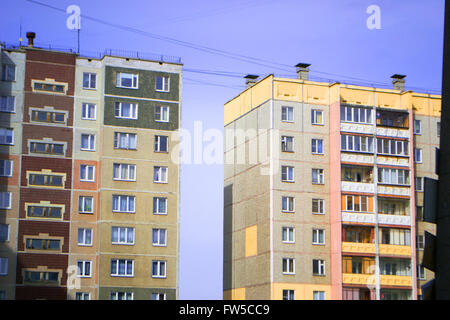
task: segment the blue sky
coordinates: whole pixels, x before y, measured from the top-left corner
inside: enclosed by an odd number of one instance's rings
[[[82,20],[81,51],[102,52],[107,48],[163,54],[181,57],[186,70],[183,75],[182,127],[193,132],[194,121],[202,121],[203,130],[212,129],[223,130],[223,104],[244,89],[244,74],[255,74],[263,76],[268,74],[295,77],[294,65],[300,62],[311,63],[311,78],[322,78],[357,83],[356,79],[363,79],[366,84],[375,83],[391,87],[390,76],[396,73],[407,75],[405,87],[433,90],[440,90],[442,82],[442,64],[444,0],[263,0],[168,0],[164,1],[144,0],[36,0],[65,10],[71,3],[80,6],[82,15],[141,30],[154,34],[253,58],[252,63],[194,49],[146,35],[129,32],[86,19]],[[180,299],[222,299],[223,166],[219,165],[193,164],[181,167]],[[23,33],[33,31],[37,33],[36,46],[47,45],[64,48],[77,46],[77,33],[66,28],[67,14],[23,0],[2,0],[1,6],[3,14],[0,20],[0,42],[18,43],[21,20]],[[380,7],[381,29],[368,29],[366,23],[370,15],[365,12],[371,4]],[[229,76],[208,75],[191,70],[207,70],[217,72],[227,72]],[[273,63],[263,62],[254,59],[262,59]]]

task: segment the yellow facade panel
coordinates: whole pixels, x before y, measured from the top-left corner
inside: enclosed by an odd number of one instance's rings
[[[283,300],[283,290],[294,290],[294,296],[295,300],[313,300],[314,296],[314,291],[321,291],[325,292],[325,299],[327,300],[331,299],[331,285],[317,284],[312,284],[290,283],[272,283],[272,289],[271,300]]]
[[[373,104],[373,91],[364,90],[360,90],[352,88],[345,87],[341,87],[340,90],[340,101],[343,103],[354,104],[359,105],[357,104],[372,106]]]
[[[252,225],[254,226],[247,227],[245,230],[245,256],[247,257],[252,256],[257,254],[257,225]]]
[[[237,289],[225,290],[223,293],[223,300],[245,300],[246,298],[246,289],[244,288],[235,288]]]

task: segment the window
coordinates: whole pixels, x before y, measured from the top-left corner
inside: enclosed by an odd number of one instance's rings
[[[315,214],[324,214],[325,210],[325,203],[323,199],[312,199],[312,213]]]
[[[294,167],[288,166],[281,166],[281,180],[284,182],[294,182]]]
[[[110,300],[134,300],[134,293],[132,292],[111,292],[110,295]]]
[[[321,139],[312,139],[311,142],[311,152],[314,154],[323,154],[323,140]]]
[[[167,198],[159,197],[154,197],[153,200],[153,214],[167,214],[167,203],[168,199]]]
[[[423,188],[423,177],[415,177],[415,191],[423,192],[424,191]]]
[[[96,74],[94,73],[83,72],[83,89],[96,89]]]
[[[93,197],[89,196],[79,196],[79,213],[85,214],[83,213],[92,214],[93,212]]]
[[[372,153],[374,150],[373,151],[374,146],[373,141],[374,141],[372,137],[359,136],[347,135],[341,135],[341,150],[343,151],[364,152],[368,152]]]
[[[414,134],[420,134],[422,133],[421,128],[421,120],[414,120],[414,124],[413,128],[414,130]]]
[[[285,243],[293,243],[295,242],[294,229],[293,227],[282,227],[282,242]]]
[[[9,225],[1,223],[0,226],[0,242],[5,242],[9,241],[10,229]]]
[[[130,133],[125,133],[115,132],[114,135],[114,148],[118,149],[122,149],[135,150],[137,145],[137,138],[136,134]]]
[[[0,275],[8,275],[8,258],[6,258],[0,257]]]
[[[112,259],[111,262],[111,270],[110,275],[112,276],[133,277],[134,275],[134,261],[132,260],[118,259]]]
[[[65,112],[48,111],[44,110],[32,110],[31,112],[31,116],[30,121],[33,122],[51,123],[54,124],[65,124],[66,122],[66,117],[67,113]]]
[[[421,206],[416,206],[416,219],[420,221],[423,221],[423,207]]]
[[[43,206],[37,205],[28,205],[27,208],[27,216],[33,218],[45,218],[60,219],[62,216],[62,207]]]
[[[135,213],[135,196],[119,195],[113,195],[113,212]]]
[[[324,245],[325,243],[325,231],[321,229],[313,229],[312,232],[312,244],[315,245]]]
[[[313,299],[316,300],[325,300],[325,292],[323,291],[313,291]]]
[[[90,182],[94,182],[95,180],[95,166],[87,165],[80,165],[80,181]]]
[[[167,183],[168,181],[168,168],[166,167],[155,166],[154,169],[154,179],[153,181],[157,183]]]
[[[4,290],[0,290],[0,300],[6,300],[6,291]]]
[[[155,139],[154,150],[156,152],[168,152],[168,136],[163,136],[155,135]]]
[[[322,169],[312,169],[312,183],[315,184],[324,184],[324,170]]]
[[[282,292],[283,300],[295,300],[295,291],[293,290],[283,290]]]
[[[33,82],[33,91],[38,91],[49,93],[56,93],[58,94],[65,93],[67,86],[64,84],[47,83],[41,82]]]
[[[96,104],[88,103],[82,103],[82,114],[81,119],[86,120],[96,120]]]
[[[425,273],[425,269],[423,265],[417,265],[417,278],[420,280],[425,280],[426,278]]]
[[[380,274],[383,275],[411,276],[411,260],[402,259],[382,258],[380,260]]]
[[[162,122],[169,122],[169,107],[167,106],[155,106],[155,112],[154,117],[155,115],[155,121]]]
[[[41,142],[37,141],[30,141],[29,144],[29,151],[30,153],[34,153],[50,155],[64,155],[65,151],[65,145],[60,143]]]
[[[406,246],[411,246],[410,231],[408,230],[389,228],[381,228],[379,231],[380,238],[382,244],[401,245]]]
[[[167,92],[169,91],[170,80],[169,77],[161,76],[157,76],[156,79],[156,85],[155,87],[156,91],[160,91]]]
[[[311,124],[320,125],[324,124],[323,123],[323,111],[314,109],[312,109],[311,112]]]
[[[152,277],[155,278],[165,278],[166,276],[166,261],[152,261]]]
[[[2,73],[1,80],[4,81],[15,81],[15,65],[7,64],[3,64],[2,67]]]
[[[313,275],[316,276],[324,276],[325,274],[325,261],[323,260],[313,259]]]
[[[35,282],[56,284],[58,282],[59,278],[59,273],[57,272],[47,272],[33,271],[25,270],[24,273],[24,282]]]
[[[437,135],[439,138],[440,134],[441,126],[441,122],[437,122]]]
[[[15,111],[15,97],[13,96],[1,96],[0,99],[0,112],[7,112],[14,113]]]
[[[0,128],[0,144],[5,145],[13,145],[14,143],[14,134],[13,129],[4,128]]]
[[[151,300],[166,300],[166,294],[164,293],[152,293],[152,297]]]
[[[135,229],[130,227],[112,227],[111,236],[111,243],[113,244],[117,244],[124,245],[122,244],[130,245],[134,245],[135,241]]]
[[[81,134],[81,150],[88,151],[95,151],[95,135],[93,134]]]
[[[129,73],[118,72],[116,76],[116,86],[118,87],[127,88],[138,89],[138,75]]]
[[[30,238],[26,239],[26,249],[37,250],[54,250],[56,251],[61,250],[61,240],[47,239],[43,239]]]
[[[416,238],[416,242],[417,250],[424,250],[425,246],[425,239],[424,235],[417,235]]]
[[[415,163],[422,163],[422,149],[416,148],[414,148],[414,159]]]
[[[294,122],[294,108],[289,106],[282,106],[281,109],[281,121],[286,122]]]
[[[91,277],[92,267],[92,262],[90,261],[77,261],[77,276],[80,277]]]
[[[0,209],[11,209],[11,201],[12,193],[10,192],[0,192]]]
[[[76,292],[75,295],[75,300],[91,300],[91,296],[90,293],[86,292]]]
[[[284,152],[294,152],[294,138],[289,136],[282,136],[281,139],[281,151]]]
[[[283,274],[295,274],[295,259],[291,258],[282,258],[282,270]]]
[[[113,179],[115,180],[136,181],[136,165],[132,164],[122,164],[114,163],[113,166]]]
[[[11,177],[13,173],[13,162],[12,160],[8,160],[0,159],[0,176],[7,177]]]
[[[153,246],[166,246],[167,244],[167,230],[165,229],[153,229],[152,232],[152,242]]]
[[[378,202],[378,213],[381,214],[400,215],[404,216],[409,215],[409,212],[407,212],[408,206],[408,202],[406,201],[401,200],[383,199],[379,199]]]
[[[92,229],[84,228],[78,228],[78,245],[81,246],[92,246]]]
[[[295,210],[295,202],[294,197],[288,196],[282,196],[282,211],[285,212],[294,212]]]
[[[372,118],[372,109],[368,108],[352,106],[341,106],[340,114],[341,122],[352,122],[366,124],[371,124],[373,123]]]
[[[408,141],[394,140],[387,139],[377,138],[377,153],[380,154],[394,155],[407,156],[409,155]]]
[[[117,102],[115,104],[115,117],[117,118],[130,119],[137,119],[138,117],[138,104],[133,103]]]
[[[345,211],[362,212],[368,212],[368,197],[366,196],[353,196],[347,195],[346,198],[346,204]]]
[[[59,175],[53,174],[55,175],[47,174],[40,174],[28,173],[28,185],[30,186],[34,186],[55,187],[64,187],[64,175]]]
[[[388,184],[405,185],[409,185],[409,171],[407,170],[400,169],[382,168],[378,168],[378,182],[382,184]]]

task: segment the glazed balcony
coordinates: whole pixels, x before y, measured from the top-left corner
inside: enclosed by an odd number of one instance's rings
[[[376,286],[376,276],[373,274],[364,274],[342,273],[342,283],[345,284],[371,286]],[[380,275],[380,286],[397,286],[412,287],[412,280],[411,276],[384,275]]]

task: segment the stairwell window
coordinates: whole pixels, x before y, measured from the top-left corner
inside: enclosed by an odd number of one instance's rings
[[[422,149],[418,148],[414,148],[414,159],[415,163],[422,163]]]
[[[311,112],[311,124],[316,125],[323,125],[324,123],[323,115],[323,111],[322,110],[312,109]]]
[[[116,87],[124,88],[137,89],[138,89],[138,74],[126,73],[122,72],[118,72],[116,76]]]
[[[156,79],[156,83],[155,87],[156,91],[169,92],[170,88],[170,78],[166,76],[157,76]]]
[[[421,120],[414,120],[413,131],[414,129],[414,134],[420,134],[422,133],[421,126]]]

